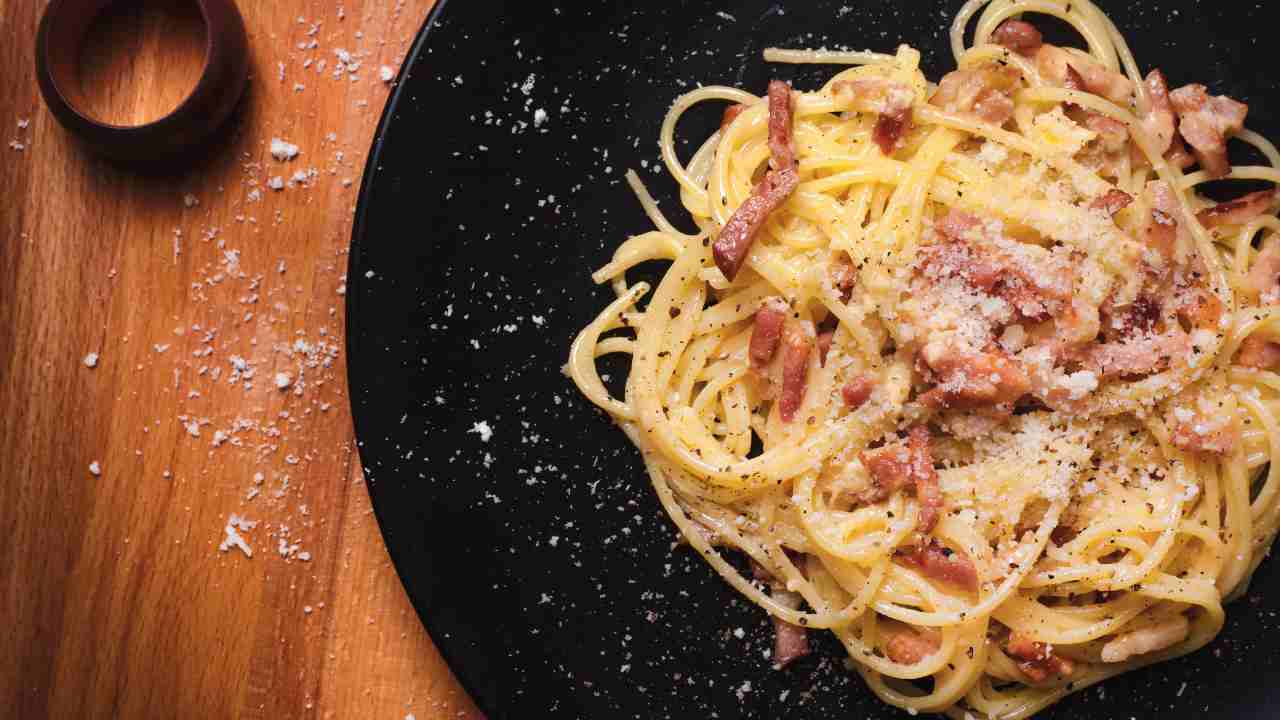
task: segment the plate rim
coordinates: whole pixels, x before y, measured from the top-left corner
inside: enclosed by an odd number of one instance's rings
[[[356,271],[361,265],[368,232],[369,212],[375,197],[375,178],[387,137],[400,104],[404,101],[406,84],[402,81],[414,71],[450,2],[446,0],[437,0],[417,31],[412,44],[399,68],[375,130],[361,176],[348,250],[344,329],[346,335],[344,343],[347,362],[347,401],[350,408],[358,461],[380,536],[400,584],[411,604],[419,621],[453,677],[463,688],[472,702],[489,718],[497,717],[496,709],[483,704],[484,696],[466,673],[459,673],[457,659],[449,643],[441,643],[428,613],[423,610],[429,603],[429,598],[414,590],[403,569],[408,561],[388,538],[386,512],[377,501],[373,482],[365,471],[360,415],[355,406],[355,391],[357,386],[352,358],[359,353],[359,335],[356,331],[362,276]]]

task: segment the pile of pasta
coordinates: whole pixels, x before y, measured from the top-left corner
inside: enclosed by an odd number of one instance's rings
[[[1277,532],[1279,482],[1269,462],[1280,441],[1275,414],[1280,391],[1280,226],[1274,189],[1216,203],[1196,191],[1212,180],[1280,182],[1280,155],[1268,140],[1244,128],[1247,106],[1194,83],[1172,89],[1158,69],[1143,74],[1114,24],[1092,3],[1079,0],[971,0],[956,15],[950,36],[958,69],[934,83],[921,74],[918,51],[903,45],[895,54],[770,49],[766,61],[849,65],[812,92],[774,80],[765,98],[728,87],[704,86],[677,99],[660,132],[663,158],[697,231],[686,232],[666,218],[634,173],[627,178],[656,227],[624,241],[592,279],[611,285],[617,296],[575,340],[566,369],[586,397],[609,413],[639,449],[657,495],[683,537],[727,582],[771,615],[778,633],[772,660],[779,669],[808,653],[808,631],[830,630],[848,650],[849,663],[882,700],[906,709],[964,717],[1021,718],[1109,676],[1194,651],[1220,632],[1226,601],[1242,593]],[[727,101],[724,123],[685,163],[676,155],[676,124],[691,105]],[[631,358],[624,395],[611,397],[598,372],[596,358],[617,352]],[[1035,25],[1036,15],[1054,16],[1079,32],[1082,49],[1049,45]],[[627,280],[628,270],[651,259],[671,262],[657,285]],[[1252,145],[1269,165],[1233,166],[1226,155],[1228,140]]]

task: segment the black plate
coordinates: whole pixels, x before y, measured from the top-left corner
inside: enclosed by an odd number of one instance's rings
[[[763,656],[772,635],[764,613],[742,601],[692,552],[672,548],[673,530],[654,498],[638,454],[606,417],[582,399],[561,370],[572,338],[612,296],[587,277],[625,237],[651,227],[621,177],[626,168],[638,169],[671,217],[687,227],[668,176],[658,172],[657,135],[664,112],[678,94],[698,83],[734,84],[761,92],[772,75],[811,89],[834,71],[829,67],[766,66],[759,55],[765,46],[852,46],[892,51],[900,41],[919,47],[931,78],[952,68],[945,32],[960,1],[870,0],[767,2],[485,2],[443,0],[424,27],[384,115],[365,175],[353,240],[347,301],[350,383],[361,456],[383,534],[409,595],[449,664],[489,717],[678,718],[731,717],[894,718],[906,715],[883,705],[842,664],[839,646],[823,636],[816,655],[776,673]],[[1273,718],[1280,714],[1280,578],[1268,562],[1255,580],[1252,600],[1233,604],[1224,635],[1196,656],[1110,681],[1044,713],[1049,718]],[[1251,103],[1251,127],[1276,136],[1273,26],[1260,4],[1235,2],[1111,3],[1110,8],[1144,66],[1161,65],[1173,84],[1198,81]],[[681,123],[684,137],[705,138],[720,111],[708,107]],[[475,424],[492,428],[487,442]]]

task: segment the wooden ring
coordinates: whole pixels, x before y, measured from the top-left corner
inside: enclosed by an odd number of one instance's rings
[[[231,114],[246,86],[248,73],[248,48],[243,20],[233,0],[183,0],[199,6],[206,36],[205,64],[195,88],[172,112],[156,120],[133,127],[99,122],[82,109],[88,106],[81,91],[77,68],[82,47],[92,22],[100,12],[115,0],[50,0],[39,25],[35,46],[37,76],[43,99],[56,119],[93,151],[121,161],[172,161],[209,138]]]

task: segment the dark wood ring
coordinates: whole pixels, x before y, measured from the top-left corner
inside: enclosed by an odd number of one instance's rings
[[[121,126],[101,122],[88,115],[77,72],[80,52],[91,24],[101,11],[116,0],[50,0],[41,20],[35,44],[37,77],[44,101],[59,122],[96,152],[121,161],[172,161],[210,137],[230,115],[244,90],[248,73],[248,45],[243,20],[233,0],[185,0],[199,6],[205,29],[206,47],[204,68],[194,90],[172,112],[156,120],[137,126]]]

